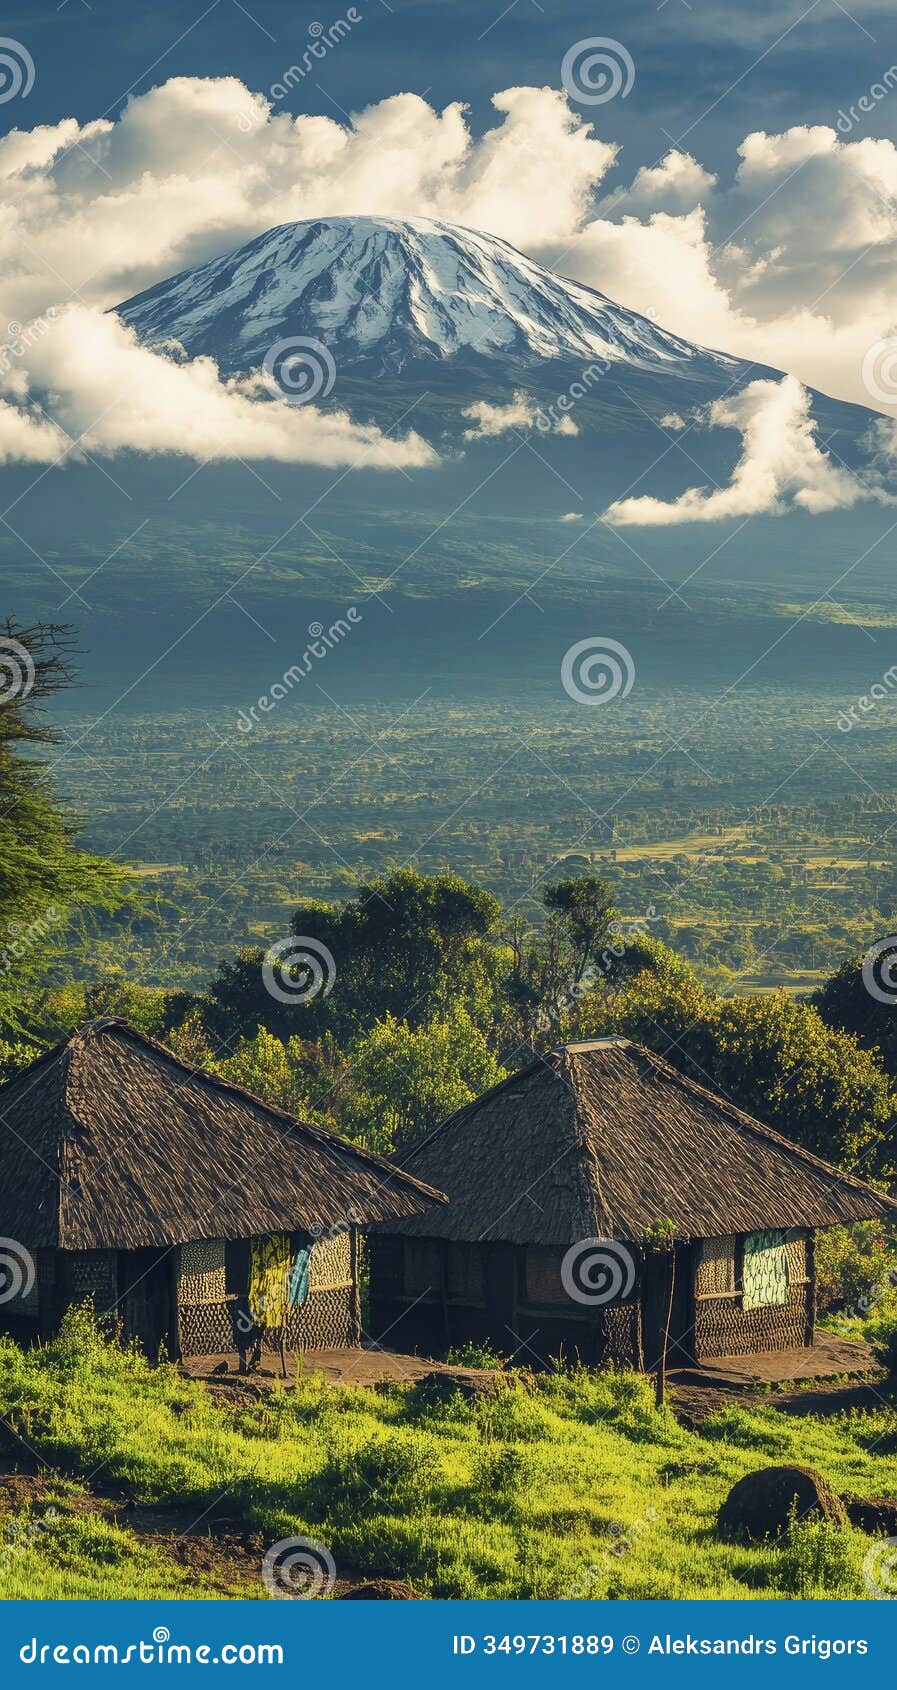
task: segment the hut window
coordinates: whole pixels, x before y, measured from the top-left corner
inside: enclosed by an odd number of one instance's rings
[[[117,1292],[117,1277],[116,1258],[113,1252],[101,1250],[74,1251],[68,1258],[69,1272],[69,1293],[72,1301],[84,1301],[92,1299],[97,1310],[108,1310],[115,1303]]]
[[[561,1276],[561,1254],[556,1250],[544,1247],[529,1246],[526,1251],[525,1266],[526,1302],[543,1305],[569,1302]]]
[[[408,1240],[405,1246],[404,1277],[404,1289],[407,1296],[421,1298],[440,1295],[442,1281],[442,1258],[439,1244],[434,1241],[420,1240]]]
[[[484,1277],[481,1251],[479,1245],[448,1243],[446,1267],[447,1281],[447,1294],[451,1298],[467,1302],[482,1302],[484,1298]]]
[[[702,1240],[697,1266],[695,1290],[697,1297],[732,1297],[736,1291],[735,1274],[736,1240],[735,1234],[721,1237]]]
[[[786,1235],[783,1231],[766,1230],[747,1235],[744,1241],[742,1279],[742,1302],[745,1309],[787,1304],[788,1298],[788,1284]]]
[[[180,1305],[204,1305],[224,1302],[226,1295],[225,1245],[224,1240],[198,1240],[182,1244],[179,1251],[177,1299]]]

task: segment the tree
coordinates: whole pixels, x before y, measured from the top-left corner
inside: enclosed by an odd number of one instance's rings
[[[896,1171],[892,1132],[896,1100],[888,1079],[873,1054],[861,1048],[852,1036],[829,1029],[813,1006],[796,1002],[780,991],[753,998],[723,997],[704,989],[695,978],[667,976],[643,970],[618,993],[596,993],[581,1004],[581,1037],[620,1033],[655,1050],[690,1077],[821,1156],[875,1178],[887,1179]]]
[[[815,995],[813,1001],[822,1018],[828,1026],[853,1034],[861,1045],[879,1053],[883,1065],[892,1077],[897,1077],[897,988],[890,983],[891,971],[897,980],[897,941],[879,950],[875,947],[844,962]]]
[[[95,911],[113,912],[133,900],[127,870],[77,848],[80,820],[56,797],[45,760],[34,754],[34,747],[55,742],[61,737],[44,719],[42,708],[73,676],[66,654],[72,645],[67,628],[50,625],[23,628],[8,620],[0,633],[0,949],[0,1027],[15,1033],[40,1023],[35,999],[38,983],[45,984],[48,966],[71,946],[73,932]]]
[[[404,869],[359,885],[356,896],[341,906],[311,900],[298,906],[290,923],[296,946],[285,950],[284,990],[289,1000],[291,979],[296,981],[304,944],[332,958],[332,990],[307,995],[297,991],[294,1003],[271,996],[261,973],[266,954],[258,949],[242,950],[232,962],[222,962],[210,992],[210,1025],[223,1036],[238,1032],[248,1036],[261,1024],[283,1036],[317,1037],[328,1030],[344,1042],[389,1015],[419,1027],[458,997],[478,1024],[489,1025],[495,1017],[498,988],[509,962],[496,937],[500,906],[494,895],[450,873],[428,876]]]
[[[373,1149],[388,1154],[422,1132],[426,1131],[507,1076],[490,1049],[485,1037],[464,1008],[455,1003],[427,1026],[412,1026],[389,1015],[360,1039],[349,1054],[350,1091],[340,1118],[347,1131]]]
[[[605,974],[615,960],[608,946],[614,935],[616,913],[607,884],[597,876],[583,874],[545,887],[542,900],[547,916],[542,928],[528,933],[517,920],[510,933],[512,964],[507,990],[510,1018],[505,1040],[510,1046],[543,1046],[547,1037],[553,1038],[564,1011],[574,1005],[582,992],[589,990],[595,976]]]

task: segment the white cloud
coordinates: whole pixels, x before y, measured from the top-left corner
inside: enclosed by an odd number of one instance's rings
[[[613,106],[580,112],[555,88],[509,88],[494,95],[494,124],[475,139],[461,103],[436,110],[417,94],[399,93],[346,120],[301,114],[295,118],[234,78],[177,77],[129,101],[119,119],[80,123],[71,118],[0,138],[0,324],[26,323],[53,305],[72,303],[102,311],[175,272],[235,247],[279,222],[342,213],[431,216],[487,229],[697,342],[788,371],[806,383],[864,404],[880,404],[862,385],[866,349],[897,331],[897,144],[820,124],[746,136],[730,171],[712,175],[699,158],[674,147],[657,165],[614,187]],[[310,438],[309,415],[280,417],[271,407],[250,426],[251,393],[210,386],[209,371],[197,369],[178,384],[163,370],[165,396],[194,382],[204,398],[186,439],[271,439],[285,455],[302,451]],[[18,433],[33,452],[47,447],[47,421],[26,408],[39,383],[32,375],[20,383]],[[323,452],[337,452],[348,424],[329,423]],[[134,409],[133,438],[154,436],[153,426]],[[70,393],[65,414],[84,413]]]
[[[0,381],[9,398],[0,401],[0,458],[50,462],[80,451],[109,455],[125,449],[183,454],[198,459],[253,459],[386,469],[435,463],[437,455],[415,433],[394,441],[375,428],[354,425],[346,415],[259,398],[259,380],[221,381],[214,361],[203,357],[187,362],[140,345],[135,334],[116,317],[74,304],[49,321],[28,350],[28,392],[24,391],[23,372],[7,368]],[[39,411],[35,394],[43,397]]]
[[[55,305],[62,311],[51,335],[17,357],[0,418],[0,456],[49,460],[65,449],[64,428],[97,450],[182,451],[198,457],[260,457],[338,465],[362,460],[383,468],[434,461],[434,455],[415,434],[395,442],[340,415],[272,403],[247,383],[222,383],[209,360],[186,364],[145,351],[100,313],[153,282],[229,249],[280,222],[342,212],[430,215],[486,228],[524,245],[536,216],[544,239],[562,239],[581,221],[595,188],[615,157],[615,146],[598,139],[557,89],[512,88],[495,95],[496,124],[474,142],[460,103],[436,112],[418,95],[400,94],[371,106],[346,125],[327,117],[289,116],[233,77],[210,79],[179,77],[130,100],[118,120],[79,124],[72,118],[0,139],[0,318],[12,335]],[[44,412],[35,409],[36,396],[49,388]]]
[[[564,523],[569,523],[578,522],[583,520],[583,513],[570,511],[563,514],[558,520]]]
[[[599,209],[604,213],[669,211],[683,213],[695,209],[715,185],[716,177],[707,171],[692,155],[673,149],[654,167],[641,167],[629,189],[617,188]]]
[[[462,415],[473,420],[475,426],[464,431],[464,439],[492,438],[514,429],[530,429],[544,423],[542,431],[564,436],[577,436],[580,430],[569,413],[552,424],[546,414],[521,390],[516,390],[511,401],[505,404],[495,404],[485,401],[478,402],[463,410]]]
[[[626,499],[609,506],[604,519],[614,525],[666,526],[778,513],[791,506],[816,514],[850,508],[860,500],[885,496],[839,466],[819,446],[810,412],[810,395],[794,377],[788,376],[779,381],[757,380],[732,397],[713,402],[708,408],[707,421],[711,428],[736,428],[742,435],[742,452],[727,486],[712,490],[693,486],[672,502],[647,496]]]
[[[843,140],[834,127],[798,125],[778,135],[754,132],[738,147],[739,164],[729,185],[700,180],[695,161],[670,154],[655,170],[639,171],[630,187],[606,196],[565,257],[564,271],[653,316],[664,326],[699,342],[760,363],[786,370],[827,393],[874,407],[878,402],[862,383],[865,350],[897,328],[893,280],[897,259],[897,147],[891,140],[853,135]],[[690,190],[700,187],[700,204],[690,204]],[[677,184],[682,194],[679,208],[673,203]]]

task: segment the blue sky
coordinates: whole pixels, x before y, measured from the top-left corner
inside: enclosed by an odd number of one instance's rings
[[[682,135],[712,169],[726,164],[736,143],[751,129],[831,122],[897,59],[897,13],[888,0],[850,0],[849,8],[830,0],[724,4],[717,0],[669,0],[600,5],[526,0],[401,0],[365,0],[361,26],[286,103],[290,110],[339,114],[400,91],[418,91],[439,107],[458,98],[469,102],[474,133],[488,123],[491,91],[520,83],[559,85],[562,54],[574,41],[601,33],[625,44],[637,66],[636,83],[626,101],[615,102],[612,127],[627,167],[651,161]],[[310,23],[329,24],[347,9],[337,0],[302,0],[165,0],[140,8],[108,0],[67,0],[8,11],[4,29],[30,48],[38,74],[26,108],[29,123],[117,114],[129,91],[140,92],[171,75],[238,75],[252,88],[266,89],[303,50]],[[885,105],[868,117],[867,134],[893,135],[895,116]],[[25,107],[0,110],[4,127],[25,118]]]

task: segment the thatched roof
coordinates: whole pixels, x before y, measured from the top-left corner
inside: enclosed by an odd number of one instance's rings
[[[235,1085],[183,1064],[162,1046],[121,1019],[103,1019],[84,1025],[0,1089],[0,1233],[30,1248],[140,1248],[214,1237],[232,1239],[282,1230],[324,1229],[409,1216],[444,1198],[388,1162],[320,1129],[300,1122]]]
[[[816,1227],[897,1214],[897,1204],[855,1177],[841,1172],[687,1078],[660,1057],[626,1039],[614,1038],[561,1046],[497,1086],[403,1151],[402,1166],[448,1193],[447,1208],[379,1230],[421,1236],[559,1246],[597,1235],[638,1243],[654,1221],[672,1219],[682,1238],[714,1237],[772,1227]]]

